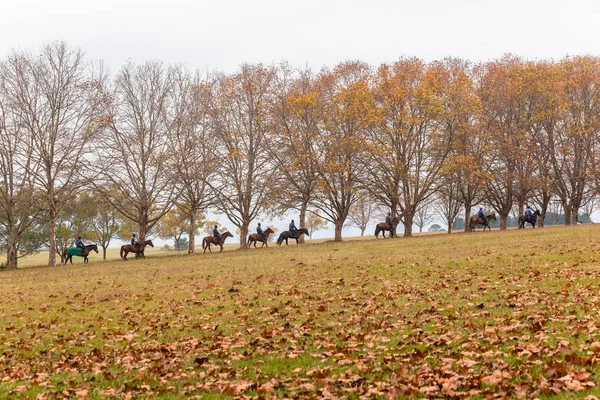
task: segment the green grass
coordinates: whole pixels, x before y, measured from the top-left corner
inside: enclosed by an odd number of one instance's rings
[[[489,397],[501,392],[509,397],[584,397],[598,394],[600,342],[600,255],[600,225],[423,236],[406,239],[311,243],[257,250],[233,251],[234,245],[222,254],[186,256],[156,251],[145,260],[94,262],[65,266],[25,268],[0,272],[0,292],[4,294],[0,307],[0,397],[23,398],[41,397],[142,398],[225,398],[238,396],[315,397]]]

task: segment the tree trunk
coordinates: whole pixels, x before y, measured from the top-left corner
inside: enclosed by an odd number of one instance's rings
[[[472,204],[465,202],[464,205],[465,209],[464,230],[466,232],[470,232],[470,220],[471,218],[470,213],[472,205]]]
[[[306,214],[308,205],[308,201],[303,201],[301,205],[299,217],[299,229],[301,229],[305,227]],[[299,243],[303,243],[305,242],[304,235],[301,235],[299,239]]]
[[[103,260],[106,261],[107,247],[109,246],[102,246],[103,250]]]
[[[518,217],[524,215],[524,204],[523,202],[519,202],[518,207],[518,211],[517,220],[518,218]]]
[[[447,219],[447,233],[450,234],[452,233],[452,221],[451,219]]]
[[[562,202],[563,206],[564,220],[564,224],[567,225],[571,225],[571,207],[567,202],[563,200]]]
[[[411,237],[412,235],[412,229],[414,214],[412,211],[406,210],[404,216],[404,237]]]
[[[192,212],[190,218],[189,225],[188,254],[194,254],[195,252],[195,241],[196,223],[196,219],[195,212]]]
[[[364,233],[366,229],[366,227],[361,227],[363,228],[359,228],[361,229],[361,233],[360,236],[363,237],[364,235]]]
[[[398,201],[394,199],[392,199],[391,208],[391,218],[393,219],[397,217],[398,216],[397,212],[398,206]],[[394,225],[393,230],[390,234],[391,237],[395,237],[396,235],[397,225],[398,224]]]
[[[500,222],[500,230],[506,230],[507,228],[507,220],[509,213],[507,212],[505,213],[500,214],[501,221]]]
[[[345,221],[337,220],[335,222],[335,234],[334,241],[339,242],[343,241],[342,240],[342,234],[343,222]]]
[[[542,195],[541,213],[539,218],[539,222],[538,226],[542,229],[545,225],[545,218],[549,203],[551,197],[545,192]]]
[[[14,228],[10,227],[7,236],[7,268],[16,268],[18,260],[17,255],[16,242],[15,233],[13,232]]]
[[[57,211],[52,203],[49,208],[48,230],[49,240],[49,253],[48,266],[56,266],[56,258],[57,254],[56,245],[56,217]]]
[[[240,249],[246,248],[246,241],[248,234],[249,226],[249,222],[245,222],[239,227],[240,233]]]

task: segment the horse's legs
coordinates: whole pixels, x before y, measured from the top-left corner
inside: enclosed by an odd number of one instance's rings
[[[223,245],[220,244],[220,254],[223,250]]]
[[[128,250],[124,250],[124,253],[123,258],[126,262],[127,260],[127,256],[129,252]]]
[[[84,264],[87,263],[88,263],[88,257],[86,256],[84,256]]]

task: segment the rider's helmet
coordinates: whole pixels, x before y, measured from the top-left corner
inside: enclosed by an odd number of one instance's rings
[[[258,226],[261,226],[261,224],[262,223],[258,222]]]
[[[81,239],[81,236],[78,236],[78,239]]]
[[[217,228],[217,225],[214,225],[214,228]]]
[[[291,221],[293,224],[294,220],[294,219],[292,219]]]
[[[137,235],[134,233],[132,233],[132,237],[135,237]]]

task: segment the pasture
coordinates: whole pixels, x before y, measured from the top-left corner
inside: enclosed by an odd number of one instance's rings
[[[187,257],[154,251],[146,260],[96,262],[54,267],[37,267],[0,272],[0,338],[1,398],[113,398],[346,397],[528,397],[583,397],[600,394],[600,294],[600,225],[421,236],[409,239],[369,240],[283,246]]]

